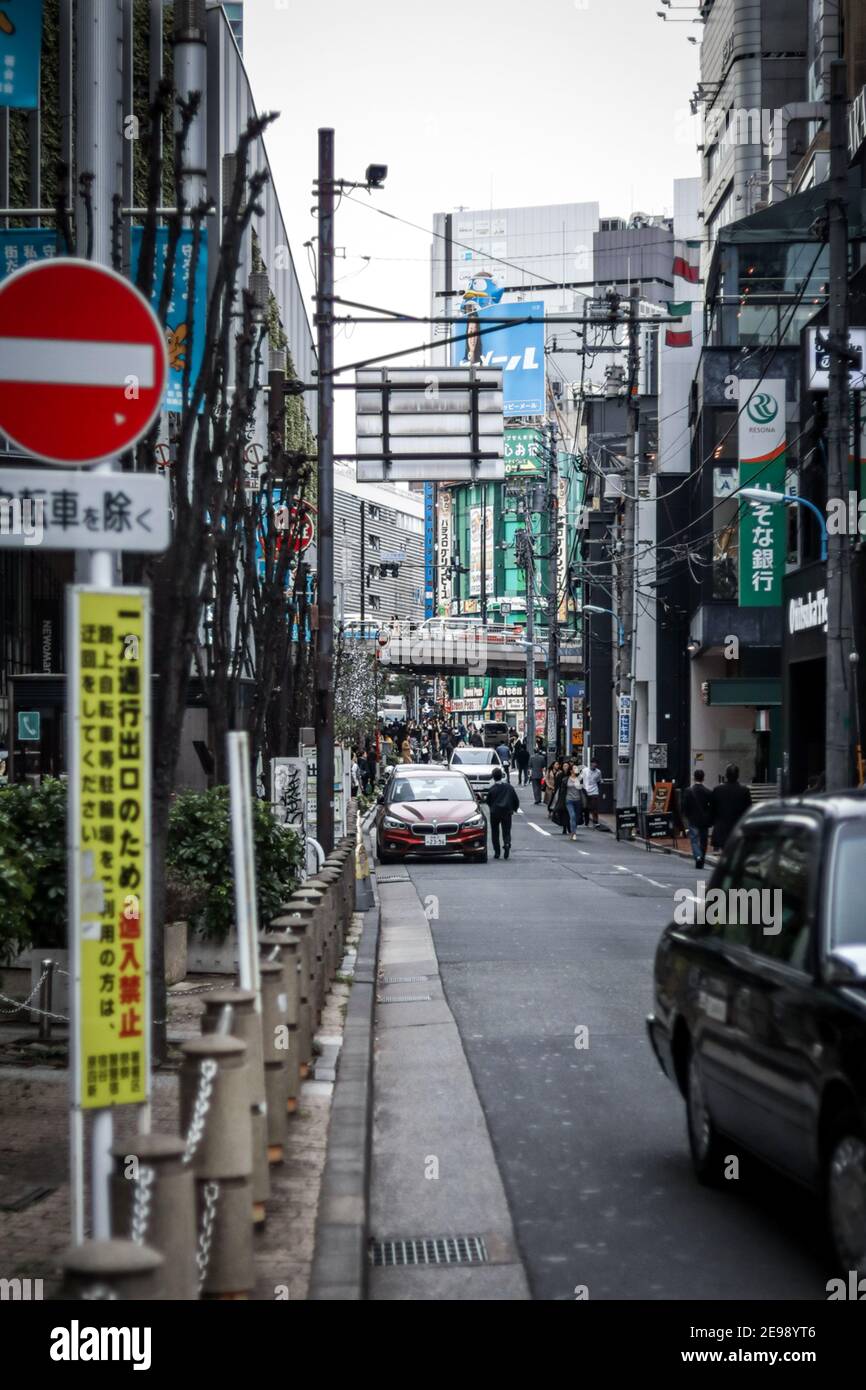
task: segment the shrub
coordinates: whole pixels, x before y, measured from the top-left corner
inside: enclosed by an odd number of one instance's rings
[[[9,961],[31,944],[41,947],[56,947],[65,945],[67,888],[66,873],[66,784],[58,779],[45,778],[39,786],[17,784],[0,787],[0,961]]]
[[[168,865],[180,881],[206,884],[206,900],[202,916],[202,924],[207,935],[222,938],[227,934],[234,920],[234,899],[228,787],[220,787],[206,792],[184,792],[177,797],[171,808],[169,820]],[[261,925],[266,924],[296,885],[303,851],[299,837],[276,822],[266,802],[253,801],[253,826],[259,918]]]

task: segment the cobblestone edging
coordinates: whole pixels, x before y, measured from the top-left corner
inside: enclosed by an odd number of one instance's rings
[[[367,904],[361,885],[371,882],[373,905],[365,911],[362,935],[359,942],[331,1108],[326,1161],[320,1191],[314,1256],[308,1296],[310,1300],[358,1301],[366,1298],[368,1271],[367,1257],[373,1108],[373,1016],[375,1001],[379,927],[379,908],[371,848],[365,836],[365,849],[370,868],[370,880],[358,879],[358,908]]]

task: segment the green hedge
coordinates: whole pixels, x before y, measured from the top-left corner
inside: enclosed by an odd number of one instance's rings
[[[8,962],[27,946],[58,947],[65,946],[67,918],[66,864],[67,789],[65,782],[45,778],[40,786],[18,785],[0,787],[0,963]],[[185,792],[176,798],[170,813],[167,879],[172,914],[183,901],[201,904],[200,921],[209,935],[223,937],[232,925],[234,912],[228,788],[218,788],[205,793]],[[255,847],[260,920],[264,925],[297,884],[302,854],[299,839],[276,823],[266,802],[253,802]]]

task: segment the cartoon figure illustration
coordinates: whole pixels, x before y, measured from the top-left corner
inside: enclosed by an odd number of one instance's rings
[[[169,325],[166,330],[169,364],[169,369],[179,371],[184,369],[186,363],[187,341],[187,325],[184,321],[174,328]]]
[[[473,276],[463,294],[461,302],[461,312],[467,316],[465,360],[472,364],[481,364],[482,338],[478,323],[478,311],[499,303],[504,292],[504,287],[500,287],[487,275]]]

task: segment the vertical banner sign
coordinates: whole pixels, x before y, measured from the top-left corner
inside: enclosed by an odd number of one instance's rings
[[[424,483],[424,512],[425,540],[424,561],[425,575],[424,598],[424,613],[426,619],[434,615],[435,590],[434,586],[435,528],[434,505],[434,487],[432,482],[428,481]]]
[[[36,109],[39,104],[39,90],[43,0],[7,0],[0,4],[0,107],[23,109]]]
[[[618,724],[618,757],[621,762],[628,762],[630,747],[631,697],[626,695],[619,695]]]
[[[183,378],[189,362],[189,395],[193,392],[203,359],[207,308],[207,271],[208,251],[207,228],[200,231],[194,282],[191,286],[194,236],[191,229],[182,229],[176,249],[171,298],[167,309],[166,336],[169,368],[163,409],[177,413],[183,410]],[[155,269],[151,303],[154,310],[158,308],[168,249],[168,227],[159,227],[156,232]],[[143,228],[133,227],[131,237],[131,279],[136,280]],[[188,326],[189,307],[192,295],[192,316]]]
[[[438,560],[438,585],[437,606],[439,615],[448,615],[450,611],[453,583],[451,573],[452,529],[452,513],[453,495],[449,489],[440,487],[438,494],[438,534],[437,538]]]
[[[149,699],[150,661],[149,592],[143,589],[98,590],[76,585],[68,590],[70,743],[69,802],[69,875],[72,970],[74,989],[74,1092],[77,1104],[87,1109],[146,1102],[149,1094],[150,1015],[150,755]]]
[[[570,486],[568,473],[563,471],[563,456],[560,455],[557,493],[558,503],[557,569],[558,617],[559,623],[566,623],[569,615],[568,560],[570,528],[569,519],[569,500]]]
[[[786,384],[783,378],[763,381],[739,380],[739,485],[784,492],[786,465]],[[785,508],[779,504],[741,503],[739,529],[739,606],[775,606],[781,603],[785,550]]]
[[[470,512],[470,560],[469,564],[470,572],[469,577],[470,581],[469,590],[470,595],[475,596],[480,595],[481,581],[481,507],[471,507]]]

